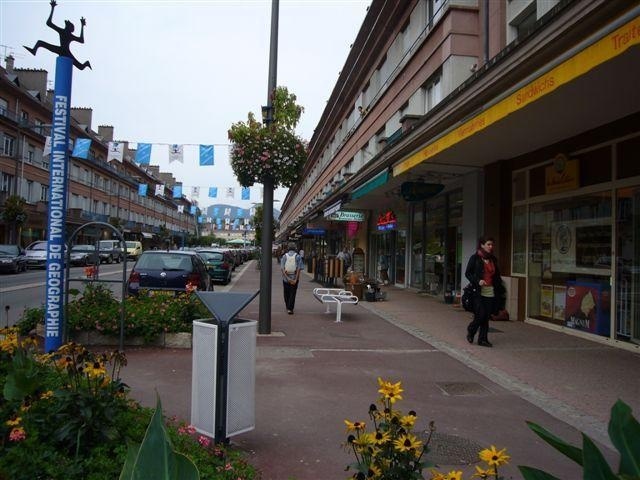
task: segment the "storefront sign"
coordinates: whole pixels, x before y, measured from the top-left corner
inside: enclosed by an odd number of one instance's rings
[[[326,208],[323,213],[325,217],[328,217],[334,213],[340,210],[342,203],[343,202],[339,201],[334,204]]]
[[[343,211],[339,210],[325,217],[329,220],[335,221],[354,222],[362,222],[365,220],[365,216],[363,212],[351,211]]]
[[[547,194],[561,192],[579,188],[579,162],[575,159],[568,159],[565,155],[561,154],[554,157],[553,165],[546,167],[545,172],[545,191]]]
[[[397,227],[397,217],[393,211],[389,211],[382,213],[378,216],[377,224],[376,222],[377,230],[381,231],[390,230],[395,230]]]
[[[326,230],[321,228],[306,228],[302,231],[304,235],[311,235],[324,236],[326,232]]]

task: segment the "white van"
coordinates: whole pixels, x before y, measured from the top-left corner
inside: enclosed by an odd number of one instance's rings
[[[126,241],[126,251],[127,257],[132,259],[137,260],[142,253],[142,246],[141,242],[137,241]]]

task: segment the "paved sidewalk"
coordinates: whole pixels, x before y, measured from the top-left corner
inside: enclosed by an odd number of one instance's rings
[[[414,410],[418,413],[418,428],[425,428],[431,419],[436,422],[437,436],[429,458],[436,460],[442,470],[461,469],[469,479],[477,449],[491,445],[508,448],[512,463],[501,471],[508,478],[521,478],[515,465],[524,464],[544,469],[563,479],[581,478],[578,467],[540,440],[525,426],[525,420],[535,421],[564,439],[580,443],[578,427],[597,441],[612,464],[616,457],[608,442],[606,428],[610,407],[620,397],[640,416],[640,355],[520,322],[494,322],[489,336],[495,347],[490,349],[467,344],[464,333],[470,314],[413,292],[387,286],[387,301],[344,306],[341,323],[335,323],[335,309],[329,316],[311,294],[317,285],[305,274],[299,287],[294,315],[286,315],[278,269],[274,262],[272,301],[272,335],[259,336],[256,372],[256,430],[231,438],[234,445],[246,451],[249,461],[261,469],[263,480],[328,480],[348,478],[345,466],[354,460],[341,446],[346,437],[343,420],[367,420],[368,405],[377,399],[377,377],[403,382],[404,398],[397,406],[403,411]],[[154,406],[156,389],[160,394],[166,414],[190,419],[191,350],[128,349],[129,364],[122,375],[132,389],[132,395],[148,406]],[[233,291],[256,291],[259,287],[259,272],[252,261],[239,268],[230,287]],[[240,315],[244,318],[257,319],[259,304],[257,297]]]

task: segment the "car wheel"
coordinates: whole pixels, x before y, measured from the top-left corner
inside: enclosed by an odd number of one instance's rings
[[[112,264],[113,262],[113,257],[111,256],[109,256],[107,260],[108,265],[109,264]]]
[[[16,274],[20,272],[20,268],[19,264],[15,264],[17,265],[12,269],[12,273]]]
[[[121,259],[119,255],[116,259],[116,263],[120,264],[119,263],[121,262]]]

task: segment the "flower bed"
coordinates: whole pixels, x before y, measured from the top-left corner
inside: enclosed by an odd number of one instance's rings
[[[128,398],[128,388],[119,379],[120,366],[126,365],[126,357],[120,352],[94,353],[77,344],[66,344],[53,354],[39,354],[37,344],[33,339],[19,337],[17,329],[0,330],[0,383],[3,393],[0,399],[0,478],[22,479],[109,480],[118,478],[128,455],[128,445],[142,442],[153,412]],[[161,430],[167,433],[174,451],[187,457],[198,467],[201,479],[237,479],[250,480],[256,476],[256,470],[242,459],[239,453],[215,444],[208,438],[196,435],[192,427],[170,418]]]

